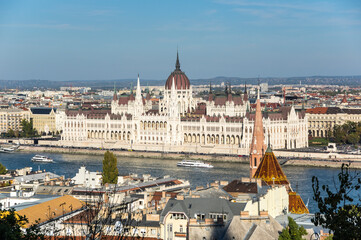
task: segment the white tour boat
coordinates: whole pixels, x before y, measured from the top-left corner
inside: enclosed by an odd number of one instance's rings
[[[32,157],[31,161],[36,162],[52,163],[53,161],[54,160],[50,158],[45,156],[39,155],[34,155],[36,156]]]
[[[182,167],[189,167],[206,168],[213,168],[213,165],[207,163],[201,162],[203,161],[186,160],[182,160],[182,161],[177,163],[177,166]]]

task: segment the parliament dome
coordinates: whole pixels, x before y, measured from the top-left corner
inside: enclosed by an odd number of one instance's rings
[[[190,82],[188,78],[185,73],[181,71],[180,66],[179,57],[177,51],[177,55],[176,66],[175,64],[176,69],[170,74],[166,82],[165,87],[166,90],[170,90],[172,86],[173,79],[174,77],[175,89],[178,90],[185,90],[190,89]]]

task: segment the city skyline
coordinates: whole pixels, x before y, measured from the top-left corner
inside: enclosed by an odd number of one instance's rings
[[[174,68],[177,47],[179,49],[181,68],[191,79],[221,76],[234,77],[281,77],[327,75],[360,75],[359,66],[361,59],[361,4],[357,1],[340,2],[334,1],[298,1],[290,3],[286,1],[221,1],[173,2],[163,1],[155,3],[143,1],[135,2],[119,2],[115,1],[99,2],[64,1],[60,2],[36,1],[0,2],[0,79],[13,80],[33,79],[66,80],[123,79],[134,78],[139,72],[144,79],[165,79]]]

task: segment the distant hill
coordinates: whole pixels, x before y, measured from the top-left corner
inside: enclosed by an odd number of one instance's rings
[[[136,79],[117,79],[115,80],[85,80],[63,81],[39,80],[0,80],[0,89],[13,89],[17,88],[22,90],[47,89],[58,89],[61,87],[71,86],[76,87],[89,87],[97,89],[113,89],[115,83],[116,88],[129,88],[131,85],[136,86]],[[269,85],[290,84],[294,85],[300,83],[308,85],[341,85],[352,86],[361,85],[361,76],[312,76],[308,77],[269,78],[259,78],[260,82],[268,82]],[[216,78],[200,79],[190,79],[192,85],[208,85],[210,82],[214,85],[228,82],[233,85],[238,85],[246,83],[249,84],[258,84],[258,78],[221,77],[214,77]],[[166,80],[146,80],[142,79],[142,85],[160,86],[164,85]]]

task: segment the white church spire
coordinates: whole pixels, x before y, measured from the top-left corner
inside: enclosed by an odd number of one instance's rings
[[[142,102],[142,98],[140,85],[139,74],[138,75],[137,84],[136,93],[136,97],[135,99],[138,103],[138,101],[141,102]]]
[[[143,98],[141,93],[140,82],[139,75],[138,73],[137,85],[136,89],[136,93],[134,105],[134,110],[135,116],[141,116],[139,115],[143,114]]]
[[[178,116],[178,110],[177,97],[177,93],[175,89],[175,81],[173,76],[172,83],[170,97],[170,107],[169,112],[170,112],[172,117],[174,117]]]

